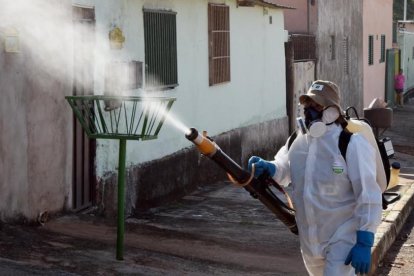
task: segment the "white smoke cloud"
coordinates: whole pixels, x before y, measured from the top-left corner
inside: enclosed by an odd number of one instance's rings
[[[68,64],[68,55],[71,55],[72,26],[71,15],[71,5],[65,1],[37,0],[30,1],[24,0],[0,0],[0,30],[3,40],[7,40],[11,30],[16,32],[19,45],[19,52],[14,55],[21,55],[29,62],[34,65],[36,70],[42,70],[48,72],[58,79],[66,79]]]

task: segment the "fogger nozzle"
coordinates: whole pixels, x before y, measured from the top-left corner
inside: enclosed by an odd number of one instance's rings
[[[271,191],[267,184],[258,179],[251,177],[251,173],[245,170],[241,167],[232,159],[223,152],[218,145],[209,138],[205,132],[201,136],[195,128],[190,128],[190,132],[185,135],[185,137],[196,145],[198,149],[202,154],[207,156],[228,173],[233,179],[239,183],[248,183],[243,186],[254,198],[257,198],[277,216],[293,233],[297,234],[298,232],[295,219],[295,213],[293,209],[291,209],[275,195]]]
[[[211,156],[215,154],[218,148],[218,146],[212,141],[209,138],[199,134],[197,130],[194,128],[190,128],[190,132],[184,136],[186,137],[186,138],[195,144],[201,153],[207,156]]]

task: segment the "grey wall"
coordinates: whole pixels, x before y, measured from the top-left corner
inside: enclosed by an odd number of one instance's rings
[[[226,173],[212,161],[202,155],[188,142],[190,147],[163,158],[127,168],[126,187],[126,212],[129,216],[143,210],[170,202],[191,192],[199,186],[215,183],[227,179]],[[288,136],[288,117],[283,118],[259,124],[233,130],[219,135],[213,138],[223,151],[237,163],[246,168],[249,157],[253,155],[260,156],[265,159],[272,160],[277,151],[285,142]],[[98,204],[102,213],[109,217],[116,217],[117,191],[117,176],[114,172],[101,179],[99,186]]]
[[[47,12],[36,15],[35,9],[24,15],[24,10],[19,10],[23,14],[13,14],[15,21],[7,17],[0,24],[0,29],[5,30],[5,25],[14,26],[19,30],[19,36],[21,47],[19,53],[5,53],[4,43],[0,43],[0,192],[0,220],[13,221],[23,219],[34,220],[41,211],[56,212],[62,210],[70,195],[71,182],[71,142],[72,114],[69,107],[65,101],[64,96],[71,93],[71,74],[72,55],[70,37],[61,35],[59,28],[48,26],[43,26],[35,31],[40,17],[46,19],[50,16]],[[69,11],[59,13],[60,18],[66,16],[71,22],[71,8],[70,1],[61,1],[56,8],[60,11]],[[40,4],[46,1],[35,3]]]
[[[318,2],[318,18],[317,45],[318,60],[317,67],[317,78],[333,81],[339,85],[341,90],[342,103],[342,107],[355,106],[361,115],[363,106],[363,62],[361,57],[363,57],[363,43],[362,39],[363,35],[362,20],[362,1],[357,0],[343,1],[320,0]],[[344,56],[343,39],[348,36],[349,46],[349,75],[344,72]],[[331,61],[330,57],[331,35],[335,36],[336,59]]]

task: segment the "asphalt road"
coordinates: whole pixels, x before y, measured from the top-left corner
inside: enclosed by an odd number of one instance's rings
[[[43,226],[36,227],[13,225],[3,225],[0,234],[0,275],[39,275],[39,271],[45,271],[54,275],[207,275],[235,275],[239,276],[262,275],[306,275],[300,252],[298,237],[290,232],[278,219],[257,200],[252,198],[248,192],[229,183],[222,182],[202,187],[196,192],[174,203],[150,211],[137,218],[128,218],[126,224],[124,261],[115,260],[116,225],[92,214],[68,215],[52,219]]]

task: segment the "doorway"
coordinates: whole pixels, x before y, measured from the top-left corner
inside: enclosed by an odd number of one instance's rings
[[[95,36],[95,12],[94,8],[89,8],[73,6],[73,36],[74,42],[73,95],[92,95],[94,87],[94,62],[93,58],[94,54]],[[94,202],[96,190],[95,169],[94,163],[96,154],[96,141],[88,138],[83,130],[81,125],[74,115],[73,132],[74,134],[73,139],[74,146],[73,151],[73,209],[76,211],[90,207]]]

